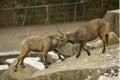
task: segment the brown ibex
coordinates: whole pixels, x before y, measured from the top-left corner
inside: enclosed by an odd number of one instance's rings
[[[17,67],[20,62],[20,65],[22,65],[22,67],[25,67],[23,62],[25,57],[26,57],[29,52],[31,51],[44,52],[42,53],[43,57],[43,62],[45,66],[46,69],[48,66],[46,60],[47,62],[47,55],[48,51],[54,51],[58,53],[59,59],[64,60],[60,55],[60,53],[58,49],[60,48],[60,46],[61,42],[65,39],[61,36],[57,35],[52,35],[54,36],[48,36],[43,38],[39,36],[33,36],[25,38],[22,42],[20,48],[20,55],[18,56],[16,62],[15,60],[15,64],[14,71],[17,71]]]
[[[95,39],[98,37],[103,41],[104,46],[102,53],[105,53],[106,48],[105,47],[106,47],[106,43],[108,43],[108,39],[109,35],[107,33],[109,30],[109,24],[103,19],[95,19],[93,20],[92,20],[88,22],[83,25],[78,29],[72,32],[68,33],[65,35],[61,32],[60,31],[57,27],[57,29],[60,33],[61,34],[66,37],[65,41],[63,42],[63,46],[64,45],[69,42],[74,44],[75,43],[79,43],[80,44],[80,48],[78,52],[79,52],[76,57],[77,59],[81,54],[81,49],[84,49],[87,53],[89,57],[91,53],[85,48],[86,43]]]

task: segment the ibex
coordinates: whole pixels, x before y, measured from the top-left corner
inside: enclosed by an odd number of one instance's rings
[[[64,36],[65,36],[65,41],[63,42],[63,46],[64,45],[69,42],[74,44],[75,43],[79,43],[80,44],[80,48],[76,57],[77,59],[81,54],[81,49],[84,49],[87,53],[89,57],[91,53],[85,48],[86,43],[95,39],[98,37],[103,41],[104,46],[102,53],[105,53],[106,48],[105,47],[106,47],[106,43],[108,43],[109,34],[108,36],[107,32],[109,31],[109,24],[103,19],[95,19],[93,20],[92,20],[88,22],[83,25],[78,29],[72,32],[68,33],[65,35],[57,28],[57,29],[60,33],[61,34]]]
[[[60,53],[58,49],[60,48],[60,46],[61,42],[65,39],[64,38],[58,35],[54,35],[52,36],[48,36],[43,38],[39,36],[33,36],[25,38],[22,42],[20,48],[20,54],[17,58],[17,61],[16,59],[15,64],[14,71],[17,71],[17,67],[20,62],[20,65],[24,68],[25,67],[23,62],[25,57],[26,57],[29,52],[31,51],[44,52],[42,53],[43,57],[43,62],[45,66],[46,69],[48,66],[46,60],[47,62],[47,55],[48,51],[54,51],[58,53],[59,59],[64,60],[60,55]]]

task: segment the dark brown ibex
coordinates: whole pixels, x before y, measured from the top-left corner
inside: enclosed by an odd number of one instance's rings
[[[103,19],[95,19],[93,20],[92,20],[88,22],[83,25],[78,29],[72,32],[68,33],[65,35],[61,32],[60,31],[58,28],[57,28],[59,32],[66,37],[65,41],[63,42],[63,46],[64,45],[69,42],[74,44],[75,43],[79,43],[80,45],[79,53],[77,54],[76,58],[78,58],[81,54],[81,49],[84,49],[87,53],[89,57],[91,53],[85,48],[86,43],[95,39],[98,37],[103,41],[104,46],[102,53],[105,53],[106,48],[105,47],[106,47],[106,43],[108,43],[108,39],[109,35],[107,33],[109,30],[109,24]]]
[[[49,36],[42,38],[39,36],[34,36],[28,37],[23,40],[21,44],[20,51],[20,55],[18,56],[16,61],[15,62],[15,66],[14,71],[17,71],[17,67],[20,62],[20,65],[22,65],[22,67],[25,67],[23,62],[25,57],[26,57],[29,52],[31,51],[44,52],[42,53],[43,57],[43,63],[45,64],[45,68],[49,67],[48,66],[46,60],[47,62],[47,55],[48,51],[54,51],[58,53],[59,59],[64,60],[60,55],[60,53],[58,49],[60,48],[60,46],[61,42],[65,39],[64,38],[58,35],[52,35],[54,36]]]

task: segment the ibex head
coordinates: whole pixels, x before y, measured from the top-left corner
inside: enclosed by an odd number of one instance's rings
[[[61,38],[65,39],[64,40],[62,43],[64,46],[68,41],[68,32],[67,34],[63,34],[56,25],[57,31],[61,34]]]
[[[76,32],[68,32],[65,34],[64,34],[59,30],[57,26],[56,25],[57,30],[61,35],[64,39],[63,44],[64,45],[69,42],[73,44],[74,44]]]

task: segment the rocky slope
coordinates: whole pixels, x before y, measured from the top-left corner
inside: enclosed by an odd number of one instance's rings
[[[90,56],[86,56],[88,55],[84,52],[82,52],[82,54],[78,59],[74,56],[68,59],[63,62],[58,62],[53,64],[47,69],[39,71],[36,72],[32,75],[30,80],[107,80],[107,79],[110,80],[110,79],[114,80],[118,80],[118,79],[117,75],[118,77],[119,67],[119,50],[118,45],[113,45],[115,46],[110,46],[108,47],[106,52],[105,54],[101,54],[101,51],[102,49],[91,50],[92,55]],[[102,78],[106,78],[106,79],[102,79]]]
[[[29,65],[26,66],[26,68],[22,69],[19,67],[19,69],[17,73],[15,72],[13,72],[13,68],[12,66],[8,69],[1,75],[0,80],[120,80],[118,79],[119,71],[119,45],[115,45],[107,47],[106,52],[105,54],[102,54],[102,48],[99,48],[94,50],[90,50],[91,54],[91,56],[88,56],[86,52],[82,52],[82,54],[79,58],[75,58],[75,56],[69,58],[64,61],[58,61],[50,65],[49,68],[41,70],[37,70],[37,69]]]

